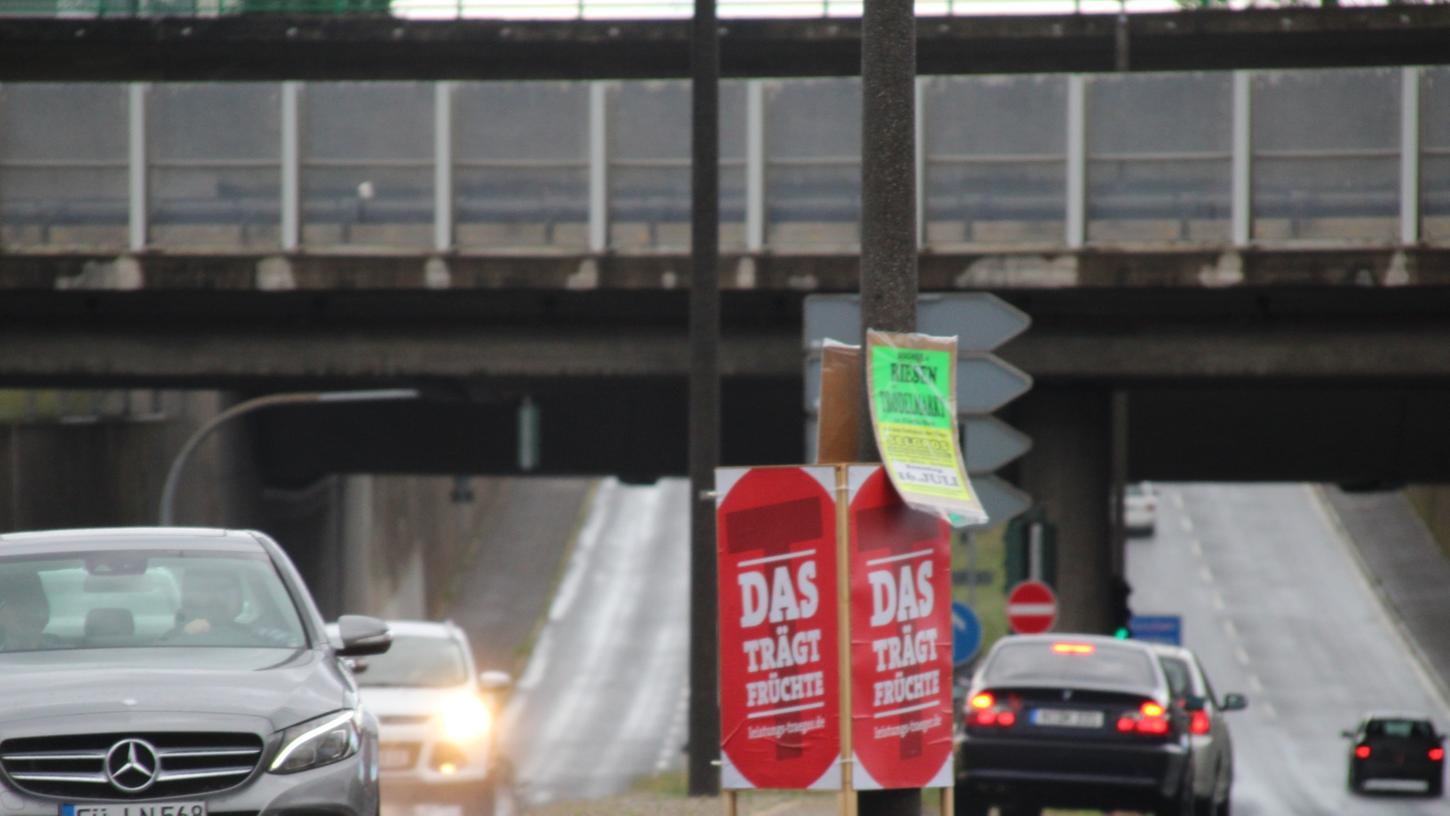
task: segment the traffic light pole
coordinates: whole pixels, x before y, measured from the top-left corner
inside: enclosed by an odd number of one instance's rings
[[[861,306],[863,350],[867,328],[905,333],[915,331],[918,267],[915,148],[915,33],[913,0],[865,0],[862,22],[862,127]],[[863,816],[920,816],[921,796],[919,788],[860,792],[857,811]],[[879,460],[864,386],[858,418],[859,450],[863,461]],[[869,365],[869,355],[862,354],[863,365]],[[870,382],[863,370],[861,383]]]
[[[693,796],[713,795],[719,791],[719,772],[714,764],[719,755],[718,668],[717,637],[714,471],[719,459],[719,374],[718,353],[720,329],[718,271],[719,66],[715,0],[696,0],[691,52],[692,78],[692,267],[690,298],[690,385],[689,448],[691,543],[691,575],[689,679],[688,793]]]

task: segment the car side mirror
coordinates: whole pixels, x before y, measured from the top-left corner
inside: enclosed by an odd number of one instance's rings
[[[1246,709],[1248,706],[1248,700],[1244,695],[1236,693],[1229,693],[1225,697],[1220,707],[1224,711],[1233,711]]]
[[[1204,697],[1195,695],[1187,695],[1182,699],[1184,711],[1192,712],[1203,711],[1206,706],[1206,701]]]
[[[387,623],[374,617],[355,615],[342,615],[338,621],[338,629],[341,646],[336,652],[339,657],[360,657],[385,653],[391,647],[391,636]]]
[[[1353,740],[1355,738],[1355,734],[1351,731],[1347,730],[1343,730],[1340,732],[1340,736],[1345,739]]]
[[[513,680],[507,672],[496,670],[483,671],[479,676],[479,685],[481,690],[487,693],[499,694],[507,691],[512,688]]]

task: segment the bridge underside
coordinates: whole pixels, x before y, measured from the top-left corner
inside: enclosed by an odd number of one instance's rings
[[[403,20],[390,17],[249,15],[225,17],[0,19],[0,81],[231,81],[291,79],[568,79],[683,77],[689,72],[689,20],[556,22]],[[1215,11],[1128,15],[1082,15],[922,18],[918,23],[918,72],[925,74],[1048,72],[1149,71],[1424,64],[1444,64],[1450,10],[1434,6],[1394,5],[1382,8]],[[848,76],[860,73],[860,28],[858,19],[723,20],[720,62],[725,76]]]
[[[445,291],[221,292],[131,291],[10,292],[0,303],[0,384],[10,386],[219,388],[247,392],[388,385],[419,385],[426,398],[414,403],[279,409],[260,417],[266,471],[279,483],[305,482],[327,472],[519,473],[518,408],[526,396],[539,408],[540,473],[620,473],[637,480],[685,472],[688,358],[685,291]],[[1036,378],[1035,390],[1007,413],[1026,426],[1052,419],[1054,407],[1084,400],[1103,407],[1118,393],[1127,397],[1127,469],[1131,478],[1366,482],[1450,480],[1450,315],[1450,289],[1418,287],[1174,289],[1090,288],[1003,291],[1034,318],[1034,328],[1000,353]],[[730,463],[791,462],[803,457],[801,292],[728,291],[723,305],[724,457]]]

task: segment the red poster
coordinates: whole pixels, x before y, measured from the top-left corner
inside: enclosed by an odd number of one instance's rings
[[[950,527],[943,519],[907,508],[881,466],[856,466],[849,469],[850,498],[851,670],[853,785],[857,789],[944,787],[952,784],[952,713]]]
[[[837,549],[834,494],[835,470],[829,467],[795,467],[787,468],[721,468],[716,473],[722,739],[722,784],[727,788],[840,788],[840,683],[837,618]]]

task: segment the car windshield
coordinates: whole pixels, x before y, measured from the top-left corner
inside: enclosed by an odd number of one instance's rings
[[[302,648],[307,642],[296,607],[269,558],[264,554],[137,550],[0,558],[0,652],[44,651],[70,649],[167,647]]]
[[[1060,648],[1062,644],[1038,641],[1005,644],[997,650],[985,669],[985,679],[988,684],[998,686],[1024,682],[1062,684],[1081,683],[1153,687],[1157,682],[1151,658],[1140,650],[1112,644],[1067,644],[1068,648]]]
[[[363,659],[366,667],[357,677],[359,684],[365,686],[419,687],[437,688],[461,685],[468,681],[467,666],[461,647],[452,638],[408,635],[394,635],[390,649],[385,653]]]
[[[1367,735],[1371,737],[1430,739],[1434,736],[1433,730],[1428,722],[1424,721],[1397,719],[1386,719],[1369,721],[1366,731]]]

